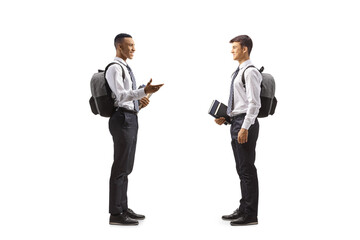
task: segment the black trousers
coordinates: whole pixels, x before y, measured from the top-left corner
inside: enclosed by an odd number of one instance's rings
[[[110,214],[120,214],[128,209],[127,197],[128,179],[128,175],[132,172],[136,148],[138,125],[137,115],[134,113],[117,110],[111,117],[109,121],[109,126],[110,132],[113,138],[114,146],[114,160],[111,171],[110,182],[109,210]]]
[[[258,138],[259,128],[259,124],[257,118],[253,125],[249,128],[248,133],[248,142],[243,144],[238,143],[237,139],[238,137],[238,133],[240,130],[244,120],[244,115],[233,118],[234,119],[231,126],[231,142],[236,164],[236,169],[240,179],[240,186],[242,198],[241,197],[239,211],[253,217],[257,217],[258,209],[258,197],[259,193],[258,186],[257,170],[255,166],[255,154],[256,143]]]

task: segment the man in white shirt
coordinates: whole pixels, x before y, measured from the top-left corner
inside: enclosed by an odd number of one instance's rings
[[[250,54],[253,46],[251,38],[246,35],[240,35],[231,40],[233,59],[239,62],[239,66],[232,76],[232,80],[227,114],[231,117],[231,132],[232,146],[236,164],[236,169],[240,179],[240,185],[242,197],[240,201],[240,206],[232,214],[221,216],[225,220],[232,220],[230,225],[244,225],[257,224],[258,198],[258,186],[257,171],[255,165],[255,151],[259,130],[259,124],[257,118],[261,104],[260,96],[262,76],[258,70],[252,67],[246,68],[252,64],[250,60]],[[219,118],[214,120],[217,124],[221,125],[225,122],[225,118]],[[245,86],[241,80],[244,73]]]
[[[105,76],[113,95],[114,101],[114,106],[115,110],[109,121],[109,127],[114,143],[114,160],[111,171],[110,182],[109,212],[110,214],[110,224],[131,225],[137,225],[139,220],[145,219],[145,215],[137,214],[128,207],[127,198],[128,175],[132,172],[134,161],[136,147],[138,127],[138,121],[137,114],[140,109],[147,106],[150,102],[146,95],[158,91],[163,84],[157,85],[151,85],[152,80],[143,88],[137,90],[135,77],[130,67],[125,60],[132,59],[135,51],[135,43],[130,35],[122,33],[116,36],[114,42],[116,50],[116,55],[114,62],[118,63],[110,66],[106,71]]]

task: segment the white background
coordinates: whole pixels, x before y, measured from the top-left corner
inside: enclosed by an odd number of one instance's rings
[[[0,104],[1,108],[0,219],[0,239],[266,239],[325,239],[330,237],[346,239],[359,239],[358,225],[359,207],[359,159],[358,148],[359,123],[358,58],[360,53],[358,27],[359,18],[356,1],[134,1],[20,1],[2,1],[0,5],[1,39],[0,49],[1,81]],[[152,76],[154,84],[165,83],[164,88],[152,96],[150,105],[139,114],[139,134],[134,171],[129,178],[129,206],[147,217],[138,227],[108,226],[108,182],[112,160],[112,140],[108,130],[108,119],[92,115],[88,103],[90,93],[89,82],[93,73],[105,67],[115,56],[113,37],[122,32],[131,34],[136,44],[135,58],[129,62],[134,71],[139,84],[146,83]],[[230,213],[237,207],[240,196],[239,183],[230,143],[229,127],[216,125],[207,111],[213,99],[227,103],[232,72],[236,69],[237,63],[232,60],[230,39],[242,33],[252,37],[254,45],[251,57],[254,63],[275,77],[277,85],[276,95],[279,101],[276,115],[261,120],[256,162],[260,184],[259,225],[250,227],[232,227],[221,219],[221,215]]]

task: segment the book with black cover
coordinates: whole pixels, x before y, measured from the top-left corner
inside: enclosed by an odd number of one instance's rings
[[[224,104],[216,100],[214,100],[211,105],[208,113],[212,116],[216,118],[224,117],[226,121],[225,124],[230,124],[230,118],[227,114],[227,106]]]

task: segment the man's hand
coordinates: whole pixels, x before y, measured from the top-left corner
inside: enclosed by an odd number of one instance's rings
[[[157,92],[164,84],[155,85],[151,85],[152,79],[150,79],[150,80],[145,87],[144,91],[145,91],[146,94],[151,94]]]
[[[139,107],[141,109],[145,107],[149,104],[150,101],[148,97],[144,97],[140,99],[139,102],[140,102]]]
[[[248,140],[248,130],[243,128],[242,127],[238,133],[238,143],[243,144],[247,142]]]
[[[222,125],[225,121],[225,118],[224,117],[220,117],[220,118],[215,119],[215,121],[218,125]]]

